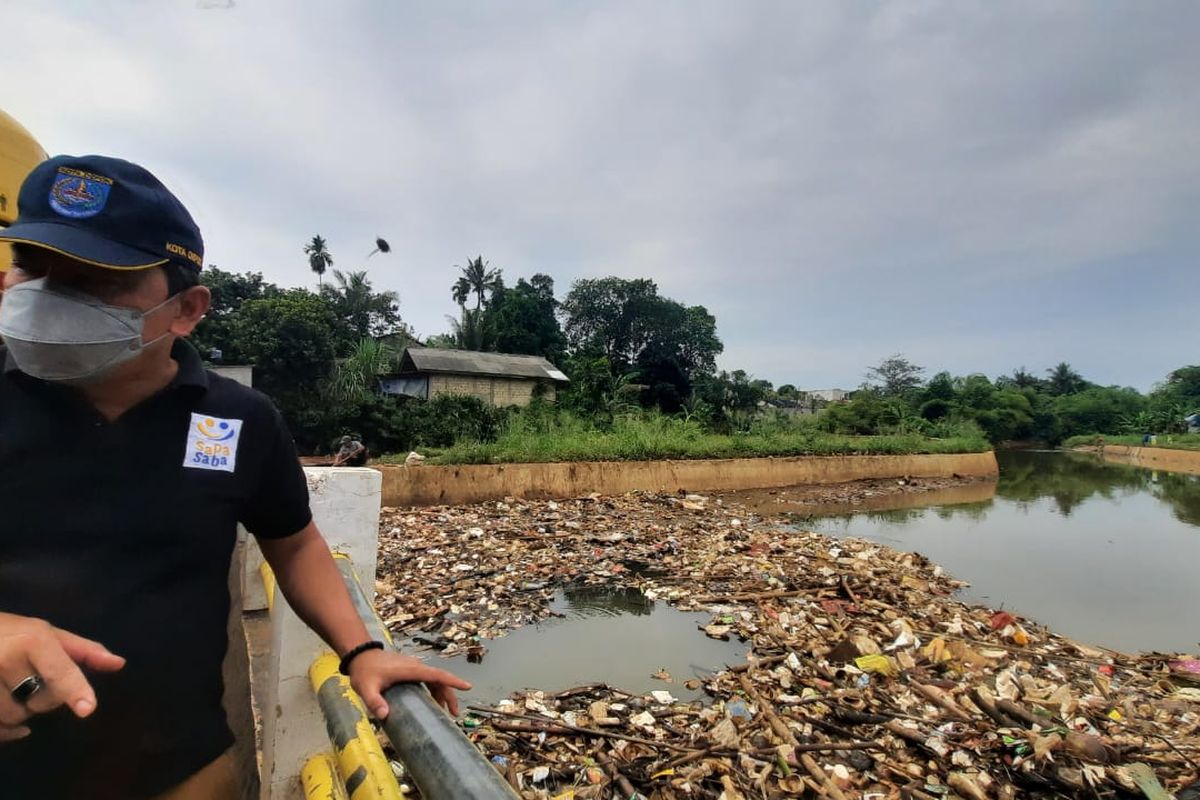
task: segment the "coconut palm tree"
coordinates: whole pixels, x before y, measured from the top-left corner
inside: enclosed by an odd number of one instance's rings
[[[311,241],[304,247],[304,252],[308,255],[310,268],[318,275],[319,289],[323,284],[323,275],[327,269],[333,265],[333,259],[327,248],[325,240],[318,235],[313,237]]]
[[[1066,362],[1061,362],[1054,367],[1047,370],[1048,377],[1047,384],[1049,392],[1055,395],[1063,395],[1076,393],[1081,391],[1087,387],[1087,383],[1080,374],[1076,371]]]
[[[481,255],[472,260],[468,259],[467,267],[459,267],[462,274],[456,281],[452,288],[452,297],[460,306],[464,306],[470,294],[474,293],[476,297],[476,310],[481,310],[486,294],[493,293],[502,286],[502,271],[498,269],[488,269],[488,264],[482,260]]]
[[[329,298],[338,314],[359,337],[378,336],[386,334],[399,323],[397,308],[400,302],[397,293],[393,291],[375,292],[365,270],[345,273],[335,269],[333,273],[334,285],[323,293]]]

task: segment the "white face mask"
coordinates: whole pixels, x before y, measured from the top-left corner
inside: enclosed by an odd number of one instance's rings
[[[20,370],[33,377],[49,381],[69,383],[89,383],[99,379],[116,367],[136,357],[142,350],[169,335],[165,333],[148,342],[142,340],[144,317],[165,306],[174,296],[146,311],[105,304],[88,295],[60,288],[47,288],[46,277],[17,284],[6,290],[0,303],[0,335]]]

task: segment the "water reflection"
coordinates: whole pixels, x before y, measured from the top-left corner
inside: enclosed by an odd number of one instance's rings
[[[1069,516],[1083,503],[1094,496],[1117,500],[1148,492],[1167,504],[1179,521],[1192,525],[1200,525],[1200,476],[1153,471],[1143,468],[1107,463],[1095,455],[1079,453],[1001,453],[1002,469],[997,489],[997,495],[1016,501],[1029,502],[1044,498],[1052,498],[1060,515]]]
[[[1195,580],[1196,564],[1200,563],[1200,477],[1105,463],[1092,456],[1068,453],[1000,452],[1001,473],[993,499],[975,503],[861,512],[808,520],[802,526],[836,535],[856,536],[923,553],[973,585],[963,594],[967,600],[1016,609],[1067,635],[1121,649],[1196,650],[1197,632],[1189,610],[1200,606],[1200,584]]]
[[[524,627],[503,638],[485,642],[488,650],[481,663],[471,663],[464,657],[433,661],[472,682],[474,688],[463,696],[471,703],[492,703],[520,689],[534,687],[551,692],[600,681],[637,694],[663,688],[680,700],[702,699],[703,692],[685,689],[683,682],[691,678],[701,678],[728,665],[744,662],[748,646],[742,642],[710,640],[696,626],[709,623],[710,615],[680,612],[664,602],[651,600],[635,589],[575,586],[558,592],[550,605],[556,616],[538,625]],[[666,670],[674,679],[669,684],[651,677],[660,670]]]
[[[566,588],[551,607],[555,612],[571,618],[581,619],[598,616],[616,617],[624,614],[639,616],[651,614],[655,608],[655,602],[635,588],[622,588],[586,586]]]

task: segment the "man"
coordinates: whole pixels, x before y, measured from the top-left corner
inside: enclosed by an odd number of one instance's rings
[[[396,682],[422,681],[453,714],[458,710],[452,689],[470,687],[451,674],[371,644],[309,510],[306,482],[282,418],[265,396],[204,370],[198,355],[185,340],[209,308],[210,292],[198,283],[203,248],[200,232],[184,207],[149,171],[113,158],[60,156],[38,165],[21,187],[18,220],[2,234],[17,254],[0,303],[0,332],[7,349],[0,389],[0,798],[224,800],[236,796],[227,751],[233,740],[221,710],[221,671],[229,600],[227,578],[238,521],[255,535],[290,605],[342,657],[353,685],[376,717],[388,713],[380,691]]]
[[[368,456],[366,447],[360,441],[346,434],[338,441],[338,450],[335,456],[332,466],[365,466]]]

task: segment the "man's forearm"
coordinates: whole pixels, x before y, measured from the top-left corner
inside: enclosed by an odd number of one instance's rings
[[[261,540],[259,544],[265,558],[275,573],[280,590],[300,618],[340,655],[367,640],[369,635],[355,608],[325,541],[313,523],[293,536],[275,540]]]

